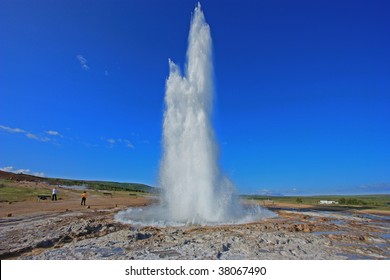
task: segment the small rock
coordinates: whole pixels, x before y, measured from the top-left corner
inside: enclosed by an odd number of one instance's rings
[[[231,244],[229,243],[225,244],[223,244],[222,247],[222,251],[225,252],[229,251],[229,250],[231,246]]]
[[[288,256],[289,255],[285,250],[284,252],[283,250],[278,253],[283,256]]]
[[[368,236],[360,235],[359,238],[360,241],[368,241],[369,237],[368,239]]]
[[[142,240],[150,238],[152,235],[153,234],[147,233],[140,233],[138,232],[135,237],[136,240],[139,241],[137,240]]]
[[[71,236],[67,235],[63,237],[60,241],[64,243],[68,243],[74,240],[73,239]]]
[[[7,216],[8,217],[12,217],[12,213],[8,213]]]
[[[46,248],[54,246],[54,242],[51,240],[45,240],[38,242],[36,245],[37,248]]]
[[[216,257],[218,259],[220,259],[222,255],[223,254],[219,251],[218,250]]]

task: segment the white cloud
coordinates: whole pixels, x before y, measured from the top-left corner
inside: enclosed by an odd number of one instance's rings
[[[390,193],[390,183],[376,183],[374,184],[368,184],[362,185],[358,187],[359,192],[368,193],[376,193],[380,194],[381,193],[386,193],[384,194]]]
[[[134,149],[135,147],[132,143],[128,143],[127,146],[129,148],[130,148]]]
[[[262,188],[264,189],[259,190],[258,194],[260,195],[267,196],[283,196],[283,194],[274,190],[269,190],[271,189]]]
[[[111,138],[110,138],[106,140],[108,144],[109,149],[110,148],[113,148],[116,144],[117,141],[115,139]]]
[[[118,138],[119,139],[109,138],[108,139],[102,138],[102,140],[104,140],[109,144],[109,148],[113,148],[115,146],[123,146],[123,145],[128,148],[134,149],[135,147],[132,142],[126,139]]]
[[[98,147],[99,145],[95,143],[89,143],[70,137],[65,137],[59,132],[55,130],[49,130],[43,131],[39,133],[34,133],[18,128],[12,128],[4,125],[0,125],[0,129],[8,133],[16,134],[18,133],[23,135],[29,139],[35,140],[41,142],[49,142],[53,144],[58,144],[58,137],[63,139],[66,141],[70,141],[77,142],[83,145],[88,148],[94,147]],[[121,138],[111,138],[101,137],[100,139],[105,142],[105,146],[109,148],[120,147],[125,147],[131,149],[135,149],[135,145],[129,140]],[[148,143],[150,142],[145,140],[141,143]]]
[[[35,134],[29,133],[24,134],[29,138],[32,139],[43,142],[47,142],[51,140],[50,138],[46,137],[42,137]]]
[[[260,195],[268,195],[272,194],[272,191],[268,189],[261,189],[259,192]]]
[[[133,149],[136,147],[128,140],[124,140],[124,141],[126,145],[126,147]]]
[[[6,167],[0,168],[1,171],[11,172],[15,172],[13,167],[12,166],[8,166]]]
[[[6,131],[6,132],[13,133],[25,133],[25,131],[21,129],[17,128],[11,128],[7,126],[1,125],[0,124],[0,129],[2,129]]]
[[[77,55],[77,58],[80,63],[81,67],[85,70],[86,70],[86,71],[90,69],[88,65],[87,64],[87,60],[81,55]]]
[[[42,142],[47,142],[51,140],[50,138],[46,137],[44,137],[31,133],[19,128],[12,128],[7,126],[1,125],[0,124],[0,129],[1,129],[9,133],[17,133],[24,134],[27,138],[35,140]]]
[[[10,172],[18,174],[22,173],[23,174],[33,175],[35,176],[44,177],[44,173],[42,172],[31,172],[30,169],[16,169],[12,166],[8,166],[6,167],[0,168],[0,170],[8,172]]]
[[[62,138],[64,136],[62,135],[57,131],[49,130],[50,131],[46,131],[46,133],[52,136],[57,136]]]

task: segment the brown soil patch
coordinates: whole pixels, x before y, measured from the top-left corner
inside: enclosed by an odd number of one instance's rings
[[[81,206],[81,195],[82,191],[73,190],[57,187],[58,191],[58,201],[45,200],[41,200],[37,197],[33,197],[21,202],[0,202],[0,218],[23,216],[36,214],[57,213],[71,211],[86,212],[91,210],[118,209],[118,210],[127,208],[131,206],[144,206],[153,202],[152,198],[145,196],[139,196],[129,195],[125,192],[114,192],[87,190],[88,197],[86,202],[86,206]],[[39,188],[46,188],[50,194],[51,192],[52,186],[46,185],[39,185]],[[30,185],[36,187],[35,183],[24,183],[27,187]],[[109,195],[103,193],[111,193],[113,196]]]

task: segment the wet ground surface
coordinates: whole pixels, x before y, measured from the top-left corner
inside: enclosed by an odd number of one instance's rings
[[[312,234],[326,237],[331,240],[333,246],[341,247],[343,252],[338,254],[349,259],[390,259],[390,216],[369,214],[356,213],[352,211],[340,211],[336,212],[330,211],[314,211],[290,211],[290,213],[298,213],[304,215],[304,219],[308,219],[321,224],[316,227],[317,229],[311,232]],[[318,229],[323,228],[323,230]]]
[[[7,259],[390,259],[390,216],[358,213],[351,211],[321,211],[304,209],[280,208],[273,210],[278,213],[278,217],[247,224],[236,225],[216,226],[147,227],[135,226],[120,223],[114,220],[115,209],[100,210],[90,209],[81,212],[70,211],[0,218],[0,259]]]

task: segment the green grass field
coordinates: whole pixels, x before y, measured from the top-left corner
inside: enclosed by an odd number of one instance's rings
[[[51,195],[51,187],[44,187],[37,185],[33,183],[24,184],[19,182],[15,182],[4,180],[0,180],[0,202],[17,202],[37,199],[37,195]],[[112,197],[125,197],[134,196],[132,197],[145,196],[150,195],[150,193],[142,191],[136,190],[128,190],[119,188],[119,190],[106,189],[87,189],[88,192],[98,196],[103,196],[108,193],[112,195]],[[81,191],[71,190],[69,189],[65,191],[60,190],[58,195],[59,199],[63,198],[67,198],[69,192],[73,192],[77,193]]]
[[[311,205],[319,205],[319,200],[335,201],[339,203],[335,205],[329,205],[329,207],[339,206],[369,208],[381,210],[390,210],[390,195],[386,194],[379,194],[377,195],[337,195],[315,196],[272,196],[250,195],[243,195],[242,198],[250,200],[257,200],[264,201],[271,200],[276,203],[302,204]]]
[[[51,194],[50,190],[42,188],[36,187],[15,186],[15,185],[4,182],[0,182],[0,202],[10,202],[25,201],[29,199],[35,198],[38,195],[51,195]]]
[[[272,196],[250,195],[242,195],[241,197],[247,200],[266,201],[271,200],[275,203],[304,204],[307,205],[319,205],[319,200],[337,201],[338,205],[322,205],[328,207],[360,208],[384,210],[390,211],[390,194],[378,194],[376,195],[334,195],[312,196]],[[145,185],[132,183],[100,182],[94,181],[66,180],[62,179],[50,179],[44,179],[54,185],[62,184],[67,185],[88,185],[89,189],[98,195],[102,195],[106,191],[112,193],[113,196],[140,196],[153,194],[158,195],[161,189],[153,188]],[[36,183],[32,183],[28,186],[18,182],[0,179],[0,202],[10,202],[23,201],[34,198],[38,195],[51,195],[51,189],[41,187]]]

